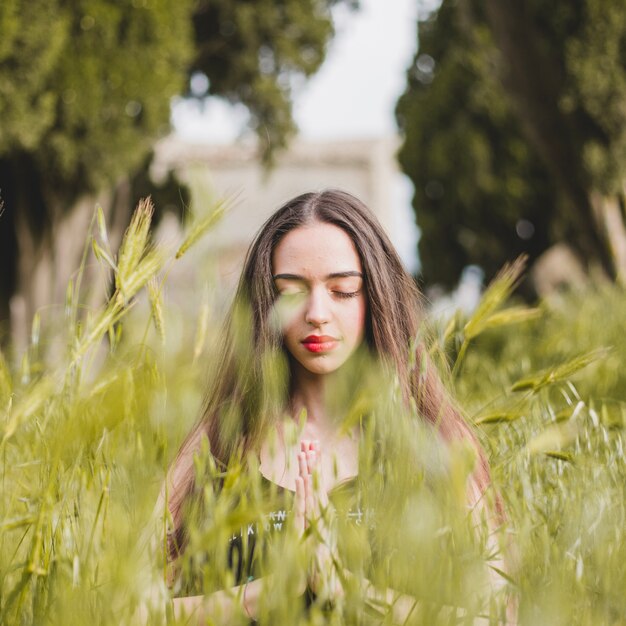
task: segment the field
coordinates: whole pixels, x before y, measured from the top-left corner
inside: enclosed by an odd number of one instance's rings
[[[454,397],[478,432],[491,462],[494,490],[502,496],[506,519],[495,538],[513,554],[499,589],[484,587],[494,541],[488,540],[489,524],[468,515],[460,503],[474,458],[465,446],[445,450],[398,408],[391,383],[369,384],[370,394],[356,396],[351,418],[365,412],[376,416],[378,438],[368,444],[392,452],[378,465],[368,456],[362,469],[375,525],[338,529],[340,555],[354,576],[346,581],[346,599],[332,607],[319,602],[307,612],[289,596],[306,551],[289,533],[269,547],[266,567],[278,575],[276,587],[263,601],[264,615],[271,624],[381,623],[388,607],[361,599],[358,580],[366,576],[378,587],[395,589],[418,600],[408,624],[470,623],[475,616],[503,618],[507,602],[519,604],[519,624],[623,624],[626,620],[626,466],[625,462],[626,392],[625,292],[621,287],[599,281],[592,287],[556,295],[532,309],[509,301],[520,267],[512,266],[493,283],[470,320],[457,315],[445,323],[424,322],[424,338]],[[104,270],[114,276],[110,298],[99,309],[85,312],[80,269],[69,288],[64,311],[55,326],[34,320],[31,345],[24,356],[6,351],[0,363],[0,624],[131,624],[149,612],[151,623],[174,622],[164,599],[163,530],[166,520],[155,504],[169,462],[197,416],[212,365],[224,307],[214,281],[208,291],[195,284],[183,304],[168,301],[167,281],[170,269],[186,257],[223,210],[219,206],[207,218],[189,227],[186,240],[171,250],[149,244],[150,209],[146,204],[137,214],[116,261],[107,246],[106,226],[100,216],[94,219],[94,241],[89,243]],[[188,587],[209,591],[234,584],[221,549],[235,531],[263,515],[265,503],[257,481],[235,464],[221,475],[206,452],[197,459],[197,473],[208,478],[202,497],[209,513],[192,528],[186,562]],[[224,493],[216,503],[211,479],[224,478]],[[380,491],[380,468],[386,476],[386,490]]]

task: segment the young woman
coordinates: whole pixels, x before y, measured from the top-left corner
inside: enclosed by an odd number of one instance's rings
[[[211,382],[200,420],[186,439],[170,469],[164,494],[173,524],[168,535],[169,582],[180,590],[180,567],[189,540],[189,507],[200,495],[197,456],[206,444],[217,468],[228,469],[236,458],[284,500],[282,513],[269,513],[309,543],[308,561],[293,586],[296,595],[305,595],[308,603],[340,601],[354,577],[342,561],[332,535],[329,514],[336,510],[332,499],[346,487],[354,491],[367,464],[382,468],[405,462],[396,450],[407,446],[406,426],[425,425],[446,447],[469,443],[476,461],[465,491],[466,504],[475,505],[490,484],[486,458],[477,440],[450,401],[418,338],[420,294],[374,215],[356,197],[339,190],[302,194],[286,203],[267,220],[250,247],[226,327],[218,365]],[[259,618],[261,597],[277,582],[272,572],[261,575],[254,567],[254,547],[249,532],[231,536],[229,562],[235,587],[205,595],[190,595],[174,599],[175,613],[193,613],[200,624],[208,618],[228,624],[241,617],[250,621]],[[388,602],[395,618],[404,622],[416,603],[412,597],[375,587],[363,575],[358,588],[363,596]],[[368,421],[379,396],[384,397],[390,387],[409,420],[402,425],[389,415],[374,428]],[[360,523],[365,512],[357,505],[343,515]],[[362,398],[364,388],[372,401],[354,410],[354,399]],[[380,448],[381,432],[388,433],[389,446]],[[375,381],[367,380],[367,372],[375,371]],[[367,442],[375,441],[373,453]]]

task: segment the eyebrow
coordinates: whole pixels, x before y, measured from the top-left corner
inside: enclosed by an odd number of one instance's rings
[[[338,278],[352,277],[356,277],[363,278],[362,273],[357,271],[347,271],[343,272],[337,272],[329,274],[323,280],[328,280]],[[272,276],[274,280],[280,279],[289,280],[307,281],[307,279],[303,276],[295,274],[285,273],[277,274]]]

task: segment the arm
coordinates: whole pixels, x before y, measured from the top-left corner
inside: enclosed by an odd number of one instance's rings
[[[238,619],[244,618],[251,620],[258,618],[260,611],[260,599],[267,588],[271,587],[273,576],[269,575],[229,589],[218,591],[207,596],[194,596],[174,598],[172,602],[175,619],[187,617],[192,624],[206,624],[210,619],[212,623],[232,624]]]
[[[388,614],[391,618],[391,623],[395,625],[402,625],[414,623],[423,623],[424,616],[421,610],[421,605],[418,599],[410,595],[401,593],[390,588],[382,589],[377,588],[368,579],[362,579],[363,596],[371,610],[371,622],[376,624],[387,623]],[[467,619],[467,608],[452,606],[439,606],[440,616],[446,615],[454,619]],[[488,625],[492,623],[489,617],[472,617],[471,624],[475,626]],[[507,621],[508,625],[516,622]]]
[[[517,624],[517,616],[518,610],[517,599],[507,582],[515,573],[518,559],[512,537],[503,537],[502,529],[506,522],[506,515],[495,505],[490,505],[486,502],[484,494],[474,480],[470,478],[468,489],[468,499],[470,511],[476,528],[487,528],[488,535],[486,539],[486,545],[492,557],[485,563],[487,583],[485,589],[485,597],[494,594],[505,594],[506,624],[513,625]]]
[[[274,577],[270,574],[234,587],[217,591],[208,595],[200,595],[174,598],[170,600],[175,619],[186,619],[188,624],[223,624],[227,625],[244,621],[257,620],[261,613],[261,600],[274,585]],[[305,525],[304,518],[304,501],[297,498],[295,503],[294,520],[296,531],[300,537],[304,532]],[[297,596],[304,594],[306,587],[306,579],[303,575],[297,586]],[[171,566],[168,570],[166,583],[169,588],[173,587],[175,574]],[[143,619],[142,623],[148,624],[149,620]]]
[[[232,624],[236,619],[244,617],[250,620],[258,619],[261,612],[261,599],[273,585],[273,578],[271,574],[236,587],[215,592],[208,596],[198,596],[182,597],[173,599],[174,616],[178,619],[184,617],[193,617],[192,624],[205,624],[210,619],[211,623]],[[294,522],[296,531],[299,536],[303,535],[305,528],[305,512],[304,483],[301,477],[296,482],[296,496],[294,512]],[[306,587],[306,579],[303,575],[298,585],[297,596],[304,594]]]
[[[272,587],[272,576],[270,575],[233,588],[218,591],[206,596],[202,595],[183,597],[170,598],[167,589],[163,594],[160,585],[154,584],[147,597],[143,599],[136,613],[133,623],[139,623],[147,626],[152,623],[152,616],[157,615],[162,616],[165,607],[169,605],[176,620],[183,620],[189,625],[221,624],[228,625],[257,619],[260,614],[261,598],[268,588]]]
[[[172,563],[167,563],[163,575],[154,579],[147,589],[147,593],[138,611],[138,622],[142,624],[150,624],[150,613],[161,614],[168,604],[177,620],[186,619],[187,624],[232,624],[240,621],[256,619],[259,615],[260,599],[267,588],[272,586],[272,575],[250,581],[241,585],[215,592],[211,594],[171,598],[171,590],[176,580],[176,570]],[[158,529],[145,544],[150,546],[153,554],[161,554],[162,558],[167,559],[166,548],[159,545],[164,542],[158,538],[166,533],[167,516],[163,513],[166,509],[166,492],[164,484],[158,497],[153,516],[158,522]]]

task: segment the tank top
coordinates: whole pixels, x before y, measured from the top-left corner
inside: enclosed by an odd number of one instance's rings
[[[295,492],[279,485],[262,476],[261,480],[265,492],[272,501],[271,509],[260,519],[241,528],[233,533],[229,539],[228,548],[228,566],[233,572],[236,586],[244,583],[258,576],[258,563],[259,559],[257,538],[261,533],[269,539],[284,532],[293,514]],[[338,483],[328,494],[329,500],[337,512],[337,524],[356,527],[363,525],[370,525],[372,521],[371,511],[363,509],[357,476]]]

